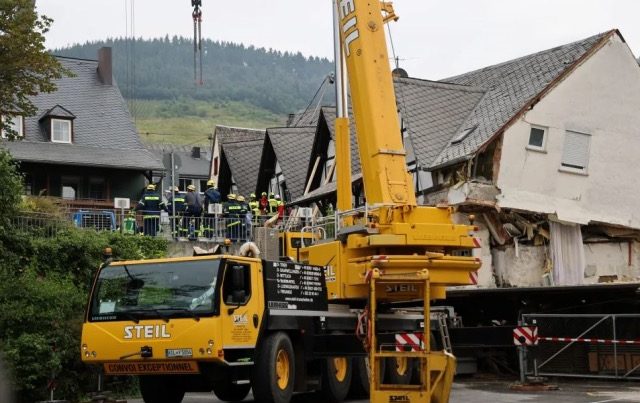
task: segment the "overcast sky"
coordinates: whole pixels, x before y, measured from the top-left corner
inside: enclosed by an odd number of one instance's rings
[[[640,52],[640,0],[396,0],[394,4],[401,20],[391,25],[394,44],[402,65],[414,78],[439,79],[577,40],[618,27],[637,58]],[[331,0],[203,0],[203,36],[211,39],[237,42],[281,50],[300,51],[304,54],[332,58],[332,15]],[[193,32],[190,0],[37,0],[38,10],[56,21],[47,36],[47,47],[54,48],[85,41],[125,36],[131,18],[130,5],[134,4],[135,35],[146,38],[179,35],[191,37]]]

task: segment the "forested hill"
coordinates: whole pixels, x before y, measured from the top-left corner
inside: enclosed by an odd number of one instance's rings
[[[157,100],[189,99],[220,102],[236,101],[253,105],[278,114],[292,113],[306,106],[327,74],[333,72],[333,64],[328,60],[315,57],[305,57],[299,53],[282,52],[233,43],[208,40],[203,40],[203,86],[195,86],[193,67],[193,40],[186,38],[168,36],[162,39],[140,40],[111,39],[104,41],[92,42],[52,51],[56,55],[90,59],[96,59],[99,47],[108,46],[113,48],[114,75],[125,98]]]

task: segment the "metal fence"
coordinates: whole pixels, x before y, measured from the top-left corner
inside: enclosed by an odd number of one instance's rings
[[[640,314],[527,314],[522,316],[523,326],[537,326],[537,345],[525,347],[521,356],[521,368],[527,375],[542,376],[555,376],[618,379],[640,379]]]
[[[29,213],[25,213],[12,217],[11,222],[14,229],[19,232],[28,232],[30,235],[48,238],[57,236],[56,235],[61,231],[70,227],[71,223],[62,217],[47,214]]]

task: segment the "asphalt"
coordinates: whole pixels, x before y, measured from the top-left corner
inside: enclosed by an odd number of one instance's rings
[[[509,387],[513,382],[509,380],[469,378],[455,381],[449,403],[468,403],[472,402],[509,403],[531,402],[546,403],[607,403],[612,402],[621,403],[640,402],[640,382],[606,382],[575,380],[563,380],[554,383],[559,386],[559,390],[538,392],[513,392]],[[185,396],[183,403],[189,403],[220,402],[210,393],[190,393]],[[323,402],[312,395],[304,394],[295,396],[292,403],[320,403]],[[143,403],[141,399],[130,399],[127,403]],[[351,400],[352,403],[365,403],[367,400]],[[251,395],[245,401],[253,402]]]

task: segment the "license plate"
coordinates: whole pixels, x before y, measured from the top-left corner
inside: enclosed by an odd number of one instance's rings
[[[149,374],[155,374],[159,373],[170,374],[181,374],[198,373],[199,369],[197,363],[194,361],[150,361],[148,362],[127,362],[105,363],[104,368],[106,374],[113,375]]]
[[[188,348],[184,348],[186,349],[166,349],[166,357],[169,358],[175,358],[180,357],[184,358],[188,357],[192,357],[193,355],[192,349]]]

